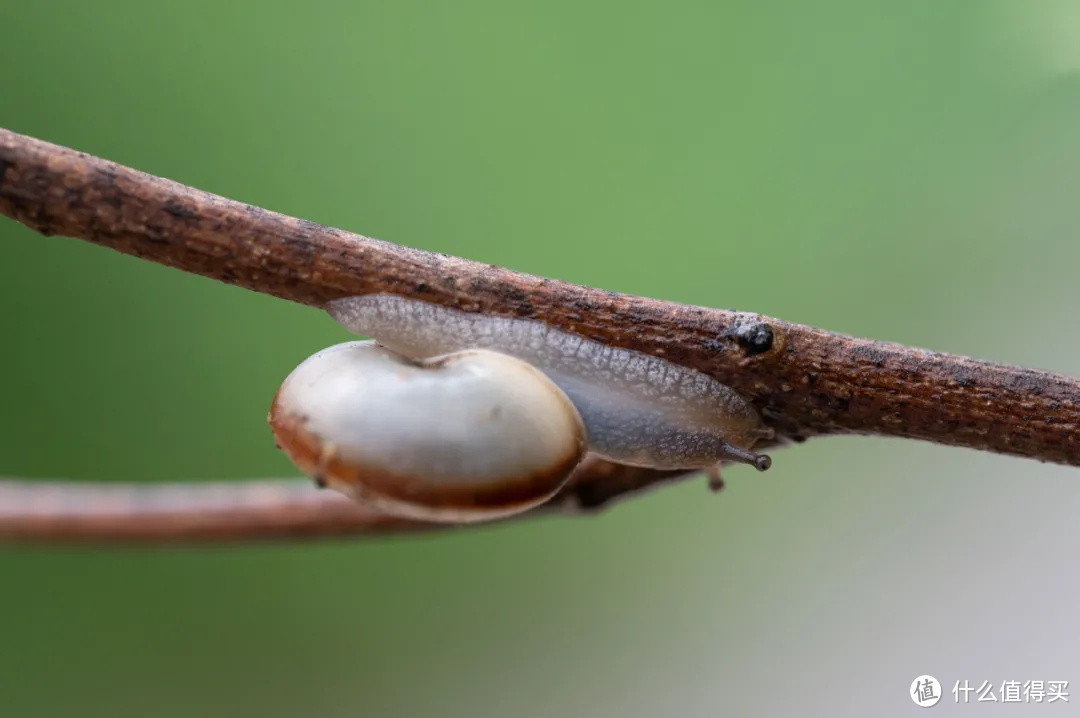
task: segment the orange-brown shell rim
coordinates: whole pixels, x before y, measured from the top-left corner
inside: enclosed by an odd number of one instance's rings
[[[517,506],[522,510],[548,499],[563,486],[572,471],[585,455],[587,447],[584,435],[579,436],[575,449],[548,470],[506,480],[490,486],[432,486],[421,476],[410,476],[372,467],[362,467],[342,459],[318,436],[305,428],[305,418],[286,411],[279,404],[280,390],[271,407],[269,421],[279,446],[305,474],[320,479],[355,498],[373,494],[372,499],[385,498],[387,506],[398,504],[416,506],[426,512],[465,513],[504,513]]]

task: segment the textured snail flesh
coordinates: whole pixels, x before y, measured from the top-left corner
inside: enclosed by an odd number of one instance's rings
[[[483,348],[514,356],[538,368],[562,389],[578,409],[584,421],[591,451],[619,463],[662,469],[688,469],[714,467],[722,461],[749,463],[764,471],[771,464],[770,457],[750,451],[756,441],[772,435],[753,406],[732,388],[702,373],[641,352],[614,347],[553,328],[543,322],[467,312],[390,294],[376,294],[332,300],[325,307],[332,317],[352,332],[371,337],[395,352],[417,359],[470,348]]]
[[[287,377],[274,399],[269,419],[279,445],[306,474],[349,496],[396,515],[425,520],[459,522],[490,519],[523,511],[550,498],[562,485],[586,452],[585,431],[576,407],[552,381],[528,363],[503,354],[478,349],[416,361],[365,340],[332,346],[308,358]]]

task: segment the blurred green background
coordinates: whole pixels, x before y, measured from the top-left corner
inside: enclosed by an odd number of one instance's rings
[[[0,125],[260,206],[393,241],[619,291],[768,314],[841,331],[1077,374],[1080,138],[1080,7],[1074,2],[836,0],[768,2],[204,2],[0,2]],[[918,709],[905,696],[914,676],[929,672],[943,681],[1074,680],[1080,694],[1079,630],[1080,476],[1072,469],[909,442],[844,437],[777,452],[769,474],[734,468],[723,496],[709,495],[701,478],[655,492],[593,518],[554,518],[433,536],[193,549],[0,548],[0,716],[408,716],[907,715]],[[294,475],[272,442],[264,417],[276,385],[303,357],[347,335],[322,313],[62,238],[44,238],[0,217],[1,472],[14,476],[153,481]],[[1030,706],[978,706],[978,712],[1021,714]],[[963,712],[948,694],[938,712]]]

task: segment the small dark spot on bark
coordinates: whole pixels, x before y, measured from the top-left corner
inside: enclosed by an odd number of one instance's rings
[[[84,207],[84,196],[81,188],[67,188],[63,193],[63,197],[69,210],[74,211],[78,210]]]
[[[178,202],[170,202],[163,204],[163,210],[167,213],[179,219],[192,219],[197,216],[196,212],[191,208]]]
[[[51,218],[43,205],[37,207],[33,215],[33,220],[31,226],[40,233],[45,236],[52,236],[54,233]]]
[[[867,345],[857,345],[853,350],[853,354],[857,357],[865,360],[880,368],[885,365],[885,355],[882,350],[871,344]]]
[[[587,315],[597,313],[599,310],[599,305],[596,303],[585,298],[579,297],[572,299],[570,303],[577,309]]]
[[[518,287],[512,286],[506,288],[503,292],[504,297],[509,300],[515,302],[525,302],[528,300],[529,296],[527,292]]]
[[[724,352],[728,348],[724,342],[714,339],[705,339],[702,343],[704,348],[711,353],[719,354]]]
[[[147,223],[145,232],[143,235],[143,240],[154,244],[163,245],[169,244],[170,241],[169,236],[164,227],[154,224]]]
[[[769,324],[759,321],[752,321],[737,325],[728,331],[727,335],[735,338],[739,345],[743,347],[749,355],[757,355],[768,351],[772,348],[774,340],[774,333],[772,328]]]
[[[0,184],[2,184],[4,180],[8,168],[12,166],[12,163],[6,160],[0,159]]]
[[[1011,386],[1016,389],[1030,394],[1034,394],[1041,390],[1042,377],[1030,371],[1023,371],[1013,376],[1010,382]]]

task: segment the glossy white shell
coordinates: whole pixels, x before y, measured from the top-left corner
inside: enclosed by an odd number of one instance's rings
[[[475,350],[415,362],[368,341],[340,344],[316,353],[295,369],[283,383],[272,408],[270,420],[280,445],[304,471],[326,482],[330,487],[399,515],[432,520],[461,521],[487,519],[524,510],[549,498],[564,482],[585,451],[584,427],[575,406],[546,376],[527,363],[499,353]]]
[[[743,461],[767,469],[769,458],[749,452],[755,441],[768,434],[755,408],[728,386],[704,374],[648,354],[614,347],[560,331],[538,321],[464,312],[421,301],[385,294],[345,298],[329,302],[325,308],[338,322],[353,332],[375,338],[380,344],[409,357],[422,358],[470,348],[490,349],[517,357],[540,369],[570,397],[585,422],[591,451],[618,462],[661,469],[707,468],[723,460]]]

